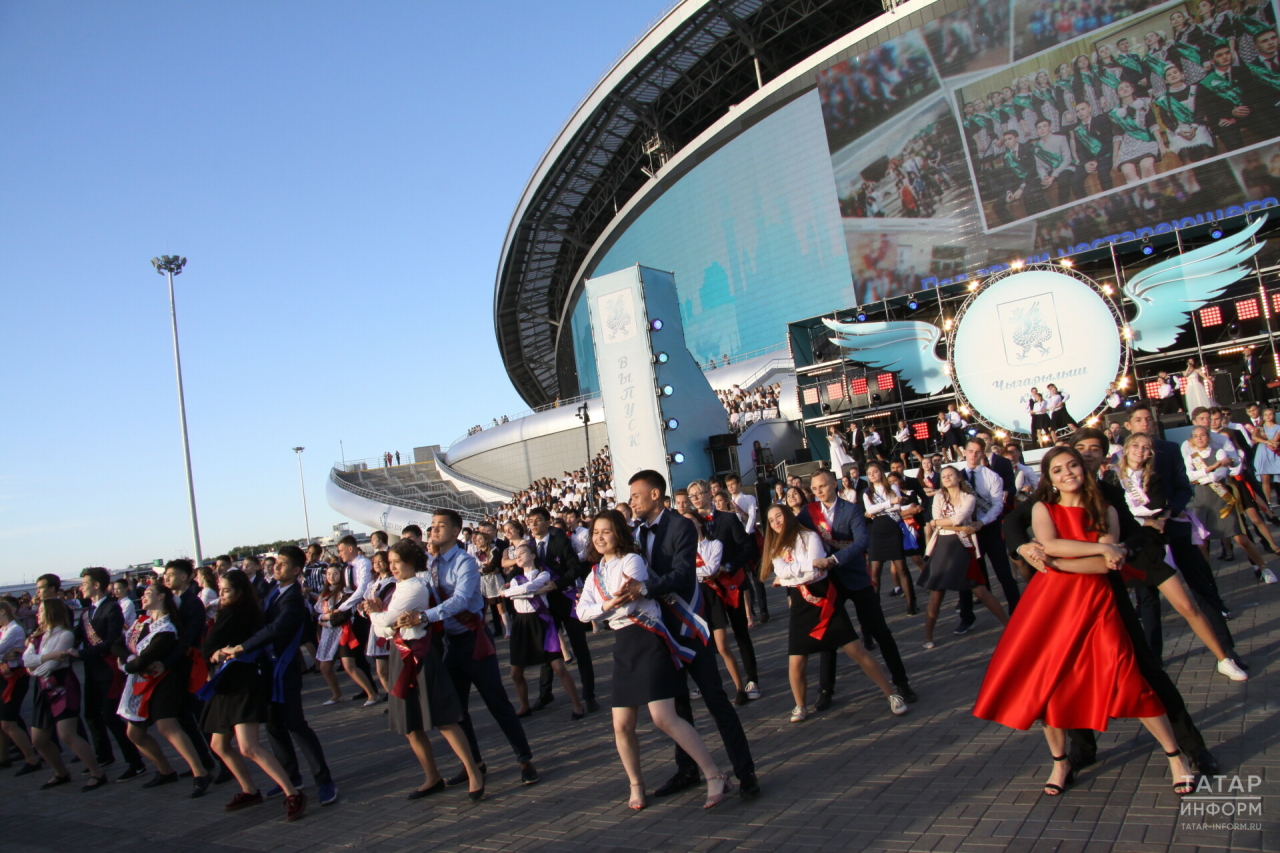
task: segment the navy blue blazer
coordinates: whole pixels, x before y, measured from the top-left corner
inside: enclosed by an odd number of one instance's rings
[[[830,519],[832,539],[851,543],[830,556],[836,557],[837,565],[833,573],[845,588],[854,591],[869,587],[871,583],[865,567],[865,554],[868,544],[868,534],[865,522],[865,514],[862,509],[841,498],[837,498],[834,509],[834,518]],[[801,512],[798,519],[801,525],[810,530],[817,532],[816,526],[809,514],[809,509],[807,505]]]
[[[1186,466],[1179,445],[1173,442],[1161,439],[1154,439],[1155,456],[1154,469],[1165,489],[1170,518],[1176,517],[1182,513],[1192,498],[1194,493],[1186,472]]]

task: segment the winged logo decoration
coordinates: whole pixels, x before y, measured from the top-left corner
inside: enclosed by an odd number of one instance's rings
[[[1137,308],[1129,326],[1134,333],[1134,348],[1146,352],[1156,351],[1172,345],[1190,314],[1249,272],[1244,265],[1264,244],[1250,245],[1249,240],[1265,225],[1265,215],[1235,234],[1157,264],[1132,276],[1122,290]],[[918,393],[937,394],[953,383],[946,360],[936,355],[936,345],[944,333],[933,324],[920,321],[893,321],[850,323],[824,319],[824,323],[835,335],[830,339],[851,359],[871,367],[898,372],[902,382],[911,384]],[[1025,341],[1015,341],[1028,350],[1044,345],[1043,335],[1028,316]]]
[[[830,340],[843,349],[850,358],[873,367],[899,372],[902,381],[910,383],[918,392],[930,395],[938,393],[951,384],[944,360],[937,357],[935,348],[943,332],[932,324],[918,321],[893,321],[850,324],[824,319],[825,325],[837,334]]]
[[[1236,234],[1154,265],[1132,276],[1123,287],[1123,293],[1137,306],[1137,312],[1128,325],[1135,332],[1133,347],[1144,352],[1152,352],[1172,345],[1190,314],[1244,276],[1248,271],[1242,264],[1262,248],[1263,242],[1247,246],[1251,237],[1265,224],[1267,217],[1263,216]]]

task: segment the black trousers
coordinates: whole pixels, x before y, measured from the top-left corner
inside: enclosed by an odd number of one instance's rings
[[[368,638],[371,628],[371,623],[369,619],[353,612],[351,622],[353,631],[359,643],[354,659],[358,668],[366,675],[375,686],[376,691],[378,683],[372,672],[365,652],[368,646]]]
[[[506,692],[500,674],[497,654],[491,654],[479,660],[474,660],[475,632],[468,631],[462,634],[447,634],[443,659],[452,680],[463,710],[463,716],[460,722],[469,744],[473,759],[478,763],[482,760],[480,750],[468,709],[470,689],[473,685],[504,734],[520,763],[532,760],[532,753],[522,725]]]
[[[737,712],[725,691],[717,664],[717,654],[712,644],[708,644],[699,649],[693,661],[686,665],[684,670],[702,693],[702,697],[715,722],[733,767],[735,776],[740,779],[746,774],[755,772],[755,767],[746,736]],[[690,756],[677,746],[675,754],[678,771],[687,775],[698,774],[698,767]],[[694,721],[690,699],[686,696],[675,698],[676,713],[692,725]]]
[[[768,617],[769,613],[765,586],[759,579],[759,565],[747,565],[744,570],[745,580],[752,604],[752,608],[756,617]],[[735,627],[735,636],[737,632]]]
[[[588,644],[585,624],[572,616],[572,604],[561,592],[553,592],[546,596],[549,609],[558,629],[562,628],[568,637],[571,650],[576,662],[582,687],[584,701],[595,701],[595,682],[593,665]],[[539,700],[544,703],[551,701],[553,694],[553,686],[555,679],[551,666],[547,664],[541,667],[539,674]]]
[[[734,608],[725,607],[726,614],[742,660],[745,671],[747,681],[759,682],[756,656],[753,643],[749,632],[745,598],[740,597],[738,607]]]
[[[112,681],[112,673],[108,669],[104,679],[102,673],[86,673],[83,699],[84,719],[98,762],[103,765],[115,759],[108,734],[117,742],[122,757],[129,766],[135,766],[142,763],[140,752],[128,737],[126,722],[117,714],[118,700],[108,698]]]
[[[1192,721],[1183,699],[1173,682],[1163,669],[1159,657],[1144,643],[1142,626],[1118,572],[1108,572],[1107,576],[1112,589],[1117,609],[1133,646],[1137,665],[1141,674],[1164,705],[1179,748],[1190,755],[1205,748],[1205,741]],[[1090,762],[1096,757],[1096,733],[1088,729],[1070,729],[1068,733],[1070,748],[1069,754],[1074,758]]]
[[[329,784],[332,780],[319,739],[306,721],[303,711],[300,684],[285,687],[284,703],[269,703],[266,731],[273,753],[291,780],[301,780],[301,775],[294,743],[294,739],[307,761],[317,786]]]
[[[855,613],[864,636],[870,636],[878,645],[892,681],[895,685],[904,686],[908,684],[908,676],[895,640],[887,624],[881,607],[879,593],[871,586],[851,592],[833,573],[828,575],[837,590],[836,609],[844,608],[846,600],[854,603]],[[838,651],[824,651],[820,656],[819,690],[834,693]]]
[[[989,562],[1004,592],[1009,614],[1012,614],[1020,598],[1020,590],[1012,570],[1002,532],[1002,521],[998,520],[984,526],[976,533],[980,549]],[[973,596],[971,591],[958,592],[959,605],[962,622],[971,623],[975,620],[973,606]]]

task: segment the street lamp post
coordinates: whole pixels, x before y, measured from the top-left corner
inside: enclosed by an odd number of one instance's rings
[[[588,505],[595,513],[595,497],[594,480],[592,476],[591,464],[592,460],[589,443],[589,426],[590,422],[588,402],[584,401],[577,411],[577,416],[584,423],[584,442],[586,449],[586,471],[588,482]]]
[[[312,544],[309,526],[309,518],[305,494],[305,482],[301,460],[301,456],[305,448],[300,446],[292,448],[297,455],[304,513],[304,520],[306,528],[307,540],[308,545]]]
[[[181,430],[191,519],[195,551],[195,562],[198,567],[202,562],[202,555],[189,446],[189,442],[179,347],[175,295],[173,280],[174,276],[181,273],[187,261],[186,257],[164,255],[150,260],[157,273],[167,276],[170,303],[173,343]]]

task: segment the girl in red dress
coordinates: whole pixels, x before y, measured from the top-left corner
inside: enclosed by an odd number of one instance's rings
[[[1139,718],[1166,751],[1178,795],[1194,791],[1194,777],[1181,755],[1163,705],[1138,671],[1131,642],[1118,614],[1105,572],[1121,568],[1125,553],[1116,545],[1119,526],[1117,512],[1104,502],[1080,455],[1070,447],[1057,447],[1042,459],[1042,481],[1034,497],[1033,520],[1034,536],[1053,564],[1032,578],[995,651],[975,705],[974,716],[1024,731],[1040,720],[1055,764],[1043,793],[1056,797],[1074,780],[1067,758],[1065,729],[1076,728],[1105,731],[1110,718]]]

